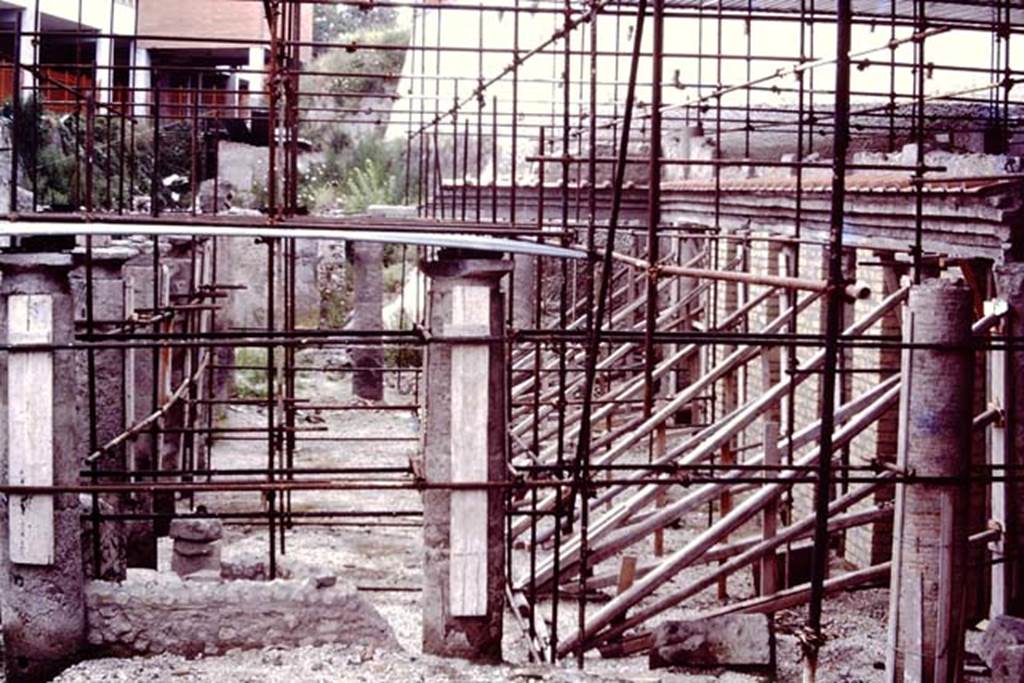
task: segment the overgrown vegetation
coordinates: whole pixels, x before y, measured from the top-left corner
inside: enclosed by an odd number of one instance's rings
[[[235,393],[238,398],[267,398],[267,372],[263,369],[267,363],[267,349],[254,347],[241,347],[234,350],[234,364],[239,368],[235,370]]]
[[[417,345],[389,345],[385,347],[384,354],[385,367],[402,368],[417,368],[422,367],[423,355],[421,346]],[[394,329],[409,330],[413,328],[412,321],[406,317],[402,319],[392,319],[390,327]]]
[[[385,141],[381,136],[365,138],[338,148],[330,147],[323,150],[324,161],[312,164],[303,176],[300,188],[300,201],[315,212],[340,211],[347,213],[362,213],[372,204],[402,203],[405,184],[403,150],[401,141]]]
[[[3,109],[3,124],[18,141],[20,165],[19,185],[28,191],[35,188],[37,201],[40,205],[75,208],[87,205],[87,124],[85,113],[56,113],[43,110],[33,97],[24,101],[16,121],[10,102]],[[122,125],[120,117],[103,113],[96,116],[94,125],[92,206],[108,210],[122,206],[130,210],[137,196],[150,197],[155,160],[153,127],[145,123]],[[161,128],[159,166],[156,170],[159,200],[164,208],[185,207],[191,204],[191,188],[187,188],[187,178],[191,172],[191,123],[179,122]],[[185,182],[163,182],[176,176]]]
[[[317,42],[353,46],[357,44],[383,45],[390,49],[334,48],[319,52],[302,82],[303,110],[317,113],[303,124],[302,135],[316,143],[323,159],[307,168],[300,185],[300,201],[316,213],[363,213],[370,205],[403,203],[406,184],[403,140],[385,140],[390,104],[397,99],[397,89],[409,40],[409,32],[396,26],[397,12],[388,8],[365,9],[349,6],[320,4],[315,7],[315,38]],[[352,310],[353,278],[340,248],[321,263],[321,325],[336,329],[346,325]],[[396,296],[402,288],[402,247],[388,246],[384,256],[385,292]],[[388,365],[415,363],[408,350],[388,348]],[[416,180],[410,177],[408,187],[415,187]],[[393,77],[381,78],[382,73]]]
[[[314,212],[341,211],[348,213],[362,212],[372,204],[402,202],[405,185],[404,147],[401,141],[384,140],[391,101],[395,98],[409,40],[408,31],[396,26],[396,11],[387,8],[369,9],[325,4],[316,6],[314,18],[317,42],[343,45],[370,44],[386,46],[378,49],[334,48],[321,51],[307,69],[301,87],[304,94],[301,104],[305,111],[314,112],[302,125],[302,135],[317,143],[323,160],[310,166],[301,181],[301,201]],[[394,75],[389,78],[380,78],[381,74]]]
[[[353,301],[353,281],[352,270],[344,260],[344,246],[336,243],[330,246],[332,253],[326,258],[322,259],[318,282],[320,286],[320,325],[328,329],[341,329],[346,324],[352,311]]]
[[[314,11],[314,41],[320,43],[337,42],[338,36],[355,32],[393,27],[397,18],[397,13],[394,8],[384,7],[375,8],[369,5],[358,6],[337,4],[317,4]]]

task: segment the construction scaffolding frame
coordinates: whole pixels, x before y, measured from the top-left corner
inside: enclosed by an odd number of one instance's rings
[[[73,343],[33,346],[85,359],[88,427],[79,486],[3,486],[5,495],[68,493],[91,495],[92,575],[101,576],[101,528],[114,522],[212,516],[266,527],[270,577],[296,524],[417,524],[417,511],[292,510],[292,492],[331,489],[500,490],[506,498],[507,598],[534,658],[542,662],[649,652],[656,618],[713,585],[726,597],[728,576],[754,565],[761,575],[757,594],[708,612],[774,612],[807,604],[806,668],[816,669],[827,596],[887,580],[890,559],[836,575],[828,564],[851,530],[890,523],[894,507],[881,492],[933,481],[901,468],[892,453],[853,459],[852,444],[900,404],[900,354],[934,347],[900,334],[902,308],[912,284],[953,275],[967,279],[978,305],[970,350],[990,372],[1021,344],[1005,327],[1006,307],[995,303],[992,269],[1021,219],[1007,208],[1003,227],[948,237],[967,213],[943,215],[943,203],[1020,195],[1022,168],[968,174],[927,155],[939,140],[968,140],[1010,160],[1018,148],[1021,10],[1008,1],[720,0],[421,2],[342,0],[233,0],[263,5],[267,39],[206,37],[199,25],[187,36],[126,35],[86,28],[56,32],[77,47],[76,63],[40,66],[41,29],[12,28],[9,211],[0,228],[15,250],[77,247],[83,271],[84,307]],[[306,348],[429,347],[446,339],[427,325],[425,299],[402,308],[400,329],[311,328],[297,318],[299,239],[400,244],[402,266],[432,258],[440,249],[503,252],[516,264],[507,281],[507,478],[462,485],[427,481],[413,467],[305,467],[295,453],[304,439],[369,440],[302,425],[309,411],[390,410],[422,414],[421,369],[398,366],[372,370],[409,380],[408,401],[398,405],[313,405],[296,387],[302,374],[360,371],[302,364],[296,353]],[[402,199],[413,215],[312,215],[302,199],[305,125],[398,130],[404,146]],[[200,67],[94,63],[83,55],[85,42],[159,40],[266,47],[264,103],[241,102],[242,90],[190,88],[165,109],[159,69],[184,73]],[[241,120],[265,108],[266,200],[256,215],[222,211],[218,175],[204,170],[226,108]],[[113,321],[96,316],[94,273],[112,236],[136,235],[149,260],[149,301]],[[396,10],[408,25],[408,42],[320,42],[303,33],[303,12],[321,5]],[[266,248],[264,326],[226,328],[221,305],[245,286],[222,278],[226,244],[255,238]],[[150,396],[135,396],[123,432],[103,439],[97,357],[113,353],[151,373]],[[64,207],[40,187],[40,111],[67,110],[74,131]],[[161,139],[180,124],[193,188],[189,205],[167,206]],[[307,54],[403,51],[402,72],[313,72]],[[992,454],[990,445],[964,481],[992,501],[1019,480],[1013,464]],[[216,467],[212,444],[234,438],[266,444],[266,467],[247,471]],[[812,539],[808,580],[790,586],[775,575],[774,555]],[[252,513],[223,513],[188,504],[197,493],[252,492]],[[263,372],[265,396],[245,398],[218,393],[226,375],[241,370]],[[262,405],[266,423],[258,429],[218,427],[216,414],[231,405]],[[105,67],[126,73],[129,85],[69,82],[53,74]],[[1006,412],[983,401],[974,418],[977,435],[1005,429]],[[1015,551],[1001,547],[975,555],[995,583]],[[1004,535],[985,518],[970,530],[975,547],[1010,542]],[[153,496],[149,509],[104,511],[100,498]],[[236,348],[265,348],[265,363],[250,366],[233,360]],[[954,38],[989,48],[964,60],[947,52]],[[670,548],[668,534],[698,516],[707,523]],[[184,289],[172,295],[167,279],[172,260],[184,270]],[[365,81],[362,91],[321,85],[354,76]],[[992,380],[988,399],[1006,408],[1005,387]],[[160,462],[164,441],[176,442],[176,465]],[[137,157],[142,136],[152,139],[152,161]],[[211,211],[196,188],[212,177]],[[20,62],[26,40],[36,49],[34,65]],[[764,533],[736,537],[752,519]],[[467,44],[464,28],[476,23],[476,44]]]

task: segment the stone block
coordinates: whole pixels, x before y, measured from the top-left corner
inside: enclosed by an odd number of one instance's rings
[[[1024,645],[1024,619],[1007,615],[1000,615],[991,619],[982,637],[979,654],[990,668],[995,669],[993,662],[997,654],[1005,649]]]
[[[334,586],[337,582],[337,576],[328,572],[318,572],[314,578],[316,588],[328,588]]]
[[[769,627],[766,615],[758,614],[731,614],[713,618],[666,622],[655,629],[654,644],[650,652],[649,664],[652,669],[673,666],[701,668],[720,667],[749,669],[765,667],[770,664]]]
[[[991,679],[994,683],[1018,683],[1024,680],[1024,644],[999,648],[995,650],[990,661]]]
[[[223,535],[223,528],[221,522],[215,519],[206,519],[188,518],[186,519],[175,519],[171,522],[169,534],[172,538],[189,541],[206,542],[219,540]]]
[[[214,553],[216,548],[216,543],[191,541],[180,539],[175,539],[173,546],[174,552],[188,557],[209,555]]]
[[[183,577],[206,570],[215,571],[219,579],[221,573],[220,560],[220,543],[211,543],[212,552],[205,555],[188,555],[180,554],[175,550],[172,555],[172,570],[178,575]]]
[[[187,575],[186,580],[191,582],[210,583],[222,583],[222,578],[218,569],[204,569]]]

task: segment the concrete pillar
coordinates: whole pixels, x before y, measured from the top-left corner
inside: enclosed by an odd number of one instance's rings
[[[842,272],[844,280],[849,283],[856,282],[858,277],[857,266],[857,250],[853,248],[843,248],[842,253]],[[837,406],[849,401],[853,395],[853,373],[844,373],[838,380],[836,384],[836,398]],[[845,329],[856,321],[856,300],[850,297],[844,297],[841,314],[841,329]],[[854,348],[842,348],[840,354],[839,361],[841,369],[853,368],[855,364]],[[822,324],[822,329],[826,328],[824,318]]]
[[[383,330],[382,308],[383,304],[383,245],[379,243],[361,242],[349,242],[348,247],[349,261],[353,269],[354,293],[352,327],[356,330]],[[377,344],[352,347],[351,355],[355,369],[353,376],[353,393],[359,398],[376,401],[384,399],[383,363],[383,346]]]
[[[155,357],[161,370],[166,364],[161,358],[161,350],[154,348],[131,349],[127,352],[126,407],[128,424],[135,424],[154,412],[159,404],[159,396],[155,402],[153,396],[154,383],[162,382],[162,372],[153,373]],[[149,317],[149,313],[138,310],[161,306],[166,300],[167,266],[161,262],[159,277],[160,292],[154,304],[153,288],[154,276],[151,250],[131,260],[125,267],[127,282],[127,297],[126,312],[130,315],[137,312],[143,318]],[[130,567],[156,568],[157,555],[155,527],[152,519],[138,519],[127,522],[128,550],[128,563]],[[162,437],[158,433],[154,438],[148,430],[129,443],[127,457],[129,468],[135,470],[157,470]],[[153,512],[153,494],[133,493],[130,497],[131,509],[136,513],[149,514]],[[138,327],[140,332],[150,333],[154,331],[152,324]],[[158,387],[158,394],[165,395],[165,387]],[[152,250],[151,241],[144,244]]]
[[[171,237],[167,240],[167,253],[161,257],[166,293],[166,304],[185,304],[193,282],[192,248],[201,249],[202,243],[183,237]],[[161,423],[166,432],[160,437],[159,452],[159,470],[164,471],[181,470],[185,464],[182,457],[183,447],[186,436],[181,430],[186,427],[186,410],[184,401],[179,401],[166,412]],[[160,405],[166,403],[172,394],[186,379],[191,373],[188,365],[189,349],[182,347],[174,347],[162,351]],[[157,492],[154,497],[154,508],[156,512],[171,515],[176,513],[175,492]],[[181,334],[186,332],[186,314],[180,311],[163,327],[167,332]],[[156,519],[155,527],[157,536],[168,535],[170,517]],[[161,477],[162,482],[176,482],[180,477]]]
[[[740,402],[740,385],[739,376],[740,368],[727,373],[722,382],[721,407],[721,415],[727,415],[736,409]],[[739,307],[739,283],[731,281],[726,281],[722,283],[715,283],[716,288],[721,286],[717,322],[720,323],[734,313]],[[738,265],[739,251],[739,243],[734,238],[736,234],[723,232],[722,236],[727,239],[719,240],[719,247],[724,255],[718,266],[724,270],[743,271],[742,266]],[[723,344],[716,362],[737,350],[734,344]],[[736,447],[738,439],[733,439],[730,443]]]
[[[903,386],[900,403],[899,468],[921,477],[950,478],[946,481],[905,483],[897,486],[892,572],[890,586],[889,639],[887,649],[887,674],[890,681],[955,681],[961,668],[964,636],[963,602],[967,581],[967,537],[968,489],[966,480],[971,450],[973,355],[971,348],[972,294],[967,286],[948,280],[933,279],[912,288],[904,322],[904,342],[940,347],[904,349],[902,367]]]
[[[8,682],[46,680],[74,661],[84,642],[85,624],[79,502],[77,494],[5,496],[0,503],[0,618],[3,626],[5,671]],[[75,448],[76,421],[74,355],[66,352],[12,350],[0,355],[0,479],[10,485],[77,485],[80,463]],[[68,275],[73,262],[67,253],[0,254],[0,339],[6,344],[67,344],[73,340],[73,305]]]
[[[973,588],[967,595],[965,603],[965,623],[971,627],[987,617],[991,598],[991,585],[986,546],[981,544],[972,544],[969,550],[969,564],[971,571],[968,581]],[[977,258],[961,262],[960,267],[972,292],[972,302],[975,317],[981,317],[986,302],[996,296],[991,287],[993,263],[987,259]],[[968,534],[972,535],[987,530],[990,518],[988,501],[989,487],[988,482],[975,480],[970,483]],[[977,415],[988,409],[987,383],[988,373],[988,350],[977,349],[974,359],[974,371],[972,415]],[[984,472],[989,455],[988,438],[990,430],[972,430],[971,466],[976,474]]]
[[[761,351],[761,389],[766,391],[780,380],[780,361],[782,350],[776,347],[769,347]],[[763,247],[767,253],[767,261],[766,270],[768,275],[776,276],[780,275],[781,255],[781,243],[774,241],[767,241]],[[762,325],[778,317],[785,301],[785,295],[782,291],[765,300]],[[763,425],[773,423],[777,425],[781,423],[782,416],[780,404],[776,404],[767,410],[762,421]],[[759,245],[755,242],[755,249]]]
[[[424,429],[425,477],[428,483],[502,481],[506,474],[506,446],[504,316],[500,280],[513,267],[509,261],[474,257],[464,258],[442,251],[437,260],[422,265],[430,281],[430,332],[440,338],[428,347],[426,370],[426,419]],[[430,489],[424,493],[424,540],[423,651],[429,654],[495,662],[500,661],[504,599],[504,491]],[[493,336],[498,340],[488,343],[457,340],[461,337]]]
[[[514,286],[512,292],[512,321],[515,329],[526,329],[535,327],[536,276],[537,262],[537,257],[524,254],[517,254],[513,256],[514,268]]]
[[[118,322],[125,319],[125,282],[123,271],[124,263],[138,253],[136,249],[125,247],[107,247],[93,250],[92,263],[94,332],[99,333],[113,332],[122,329]],[[123,432],[126,424],[125,405],[125,351],[117,349],[95,351],[93,368],[96,396],[96,445],[101,446]],[[125,576],[126,563],[125,548],[125,527],[123,521],[108,520],[101,523],[102,564],[97,578],[108,580],[122,580]],[[89,366],[87,353],[77,353],[75,357],[78,452],[83,458],[93,451],[90,436]],[[83,251],[75,254],[77,266],[72,272],[70,280],[75,310],[75,320],[79,330],[84,331],[87,317],[87,285]],[[125,448],[118,448],[108,452],[96,462],[99,470],[126,470]],[[92,522],[83,520],[85,569],[90,576],[94,570],[91,544]],[[105,494],[100,497],[101,508],[108,512],[124,512],[124,502],[119,495]],[[106,476],[99,480],[125,483],[123,478]]]
[[[667,390],[672,394],[678,393],[697,379],[701,373],[701,359],[699,351],[678,365],[671,375],[672,381]],[[679,237],[677,262],[681,265],[688,263],[698,256],[703,246],[698,237]],[[680,332],[694,332],[702,299],[698,297],[690,301],[677,315],[681,320],[678,328]],[[678,277],[674,280],[672,297],[675,302],[690,298],[701,283],[698,278]],[[678,424],[693,424],[702,422],[702,406],[698,400],[685,407],[677,414],[676,420]],[[676,353],[682,344],[675,344],[665,351],[666,355]]]
[[[1004,521],[1003,559],[1006,563],[1002,586],[993,586],[993,590],[1000,590],[1005,597],[1007,611],[1011,616],[1024,617],[1024,560],[1021,555],[1024,538],[1024,472],[1021,467],[1024,462],[1024,350],[1012,347],[1005,355],[1003,378],[1005,383],[1005,443],[1006,475],[1016,477],[1003,487],[993,487],[993,495],[1000,495],[999,501],[993,500],[993,505],[999,504]],[[1008,302],[1009,312],[1004,329],[1007,337],[1024,338],[1024,262],[1014,262],[998,266],[994,270],[997,295]]]

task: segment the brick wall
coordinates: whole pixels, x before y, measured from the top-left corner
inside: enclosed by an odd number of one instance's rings
[[[732,397],[734,390],[741,404],[758,396],[786,376],[791,352],[798,366],[822,351],[820,345],[768,348],[732,378],[719,382],[714,393],[713,414],[718,420],[734,406]],[[730,256],[744,258],[749,272],[761,274],[787,274],[812,279],[825,278],[825,248],[810,244],[799,245],[799,268],[794,272],[788,246],[756,238],[764,236],[753,234],[749,243],[720,240],[717,246],[719,266],[724,268]],[[863,394],[899,368],[899,350],[859,348],[843,352],[842,366],[852,371],[839,376],[837,388],[845,400]],[[898,276],[891,274],[887,279],[881,260],[891,257],[868,250],[850,250],[845,259],[847,274],[867,283],[872,290],[869,298],[850,304],[844,314],[844,327],[867,314],[898,286]],[[845,457],[852,466],[868,465],[877,458],[894,461],[896,450],[896,409],[892,410],[857,437],[847,448]],[[887,522],[850,530],[841,541],[841,551],[847,560],[860,567],[886,560],[891,550],[891,525]],[[820,372],[805,374],[795,391],[793,416],[795,432],[821,418]],[[764,285],[737,285],[719,282],[708,296],[708,310],[713,310],[720,324],[731,311],[767,291]],[[734,441],[741,454],[758,452],[766,419],[780,422],[784,435],[789,412],[787,399],[749,427]],[[789,305],[789,293],[782,292],[759,305],[735,331],[758,332]],[[796,332],[807,335],[824,334],[824,306],[820,300],[807,307],[797,318]],[[792,516],[797,519],[813,512],[813,485],[807,483],[795,485],[792,491]],[[900,331],[899,312],[892,311],[865,333],[869,335],[898,335]],[[856,510],[871,507],[892,498],[892,486],[863,501]],[[719,345],[704,369],[722,360],[732,347]],[[798,457],[816,446],[816,441],[793,456]],[[840,480],[836,490],[847,488]]]
[[[263,4],[258,2],[223,0],[178,0],[171,2],[160,0],[140,0],[138,11],[139,35],[166,36],[186,35],[197,37],[231,40],[265,40],[269,38]],[[231,43],[183,43],[170,40],[139,41],[143,48],[178,47],[206,48],[231,46]],[[312,5],[303,5],[303,40],[310,40],[312,36]]]

